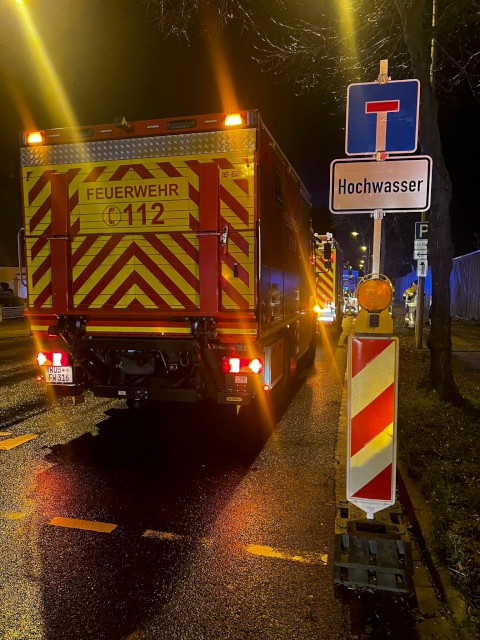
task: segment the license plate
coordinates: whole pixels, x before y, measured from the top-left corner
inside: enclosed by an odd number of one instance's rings
[[[46,366],[45,371],[45,379],[47,383],[54,384],[69,384],[73,383],[73,370],[72,366]]]

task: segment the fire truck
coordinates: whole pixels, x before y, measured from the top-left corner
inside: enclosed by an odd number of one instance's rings
[[[313,363],[316,344],[312,255],[311,202],[308,192],[255,110],[234,114],[217,114],[131,122],[122,117],[109,124],[23,133],[21,164],[25,257],[28,281],[28,319],[38,347],[39,376],[60,395],[80,396],[89,388],[98,397],[119,398],[136,405],[149,401],[197,402],[208,399],[220,404],[247,405],[263,394],[284,395],[299,366]]]
[[[343,317],[343,252],[331,233],[328,232],[324,235],[314,234],[316,291],[316,300],[315,309],[319,323],[334,330],[341,330]]]

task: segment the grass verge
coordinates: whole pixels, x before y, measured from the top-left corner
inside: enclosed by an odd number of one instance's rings
[[[415,350],[413,333],[400,326],[402,319],[398,318],[395,334],[400,338],[399,390],[398,397],[398,442],[399,454],[406,464],[410,476],[419,486],[428,503],[433,515],[435,531],[432,548],[438,558],[451,572],[453,584],[463,595],[467,602],[472,624],[480,634],[480,372],[474,374],[454,359],[455,379],[462,395],[466,400],[465,406],[460,408],[441,401],[428,380],[430,357],[428,349]]]

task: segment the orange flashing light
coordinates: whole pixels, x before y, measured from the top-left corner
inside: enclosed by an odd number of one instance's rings
[[[245,123],[245,119],[243,114],[239,113],[231,113],[233,114],[228,114],[225,116],[224,123],[225,126],[235,126],[244,125]]]
[[[31,132],[26,135],[26,141],[28,145],[44,144],[45,142],[45,133],[42,131],[34,131],[36,132]]]
[[[373,313],[378,313],[386,309],[391,303],[393,293],[392,291],[392,287],[389,281],[380,279],[370,279],[360,283],[357,292],[357,299],[360,306],[368,312]]]

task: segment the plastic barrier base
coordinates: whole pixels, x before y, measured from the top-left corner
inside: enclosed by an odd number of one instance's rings
[[[404,524],[391,524],[377,520],[366,519],[352,520],[346,519],[337,530],[335,541],[334,572],[334,583],[356,588],[364,588],[410,594],[414,592],[413,581],[413,561],[409,536]]]

